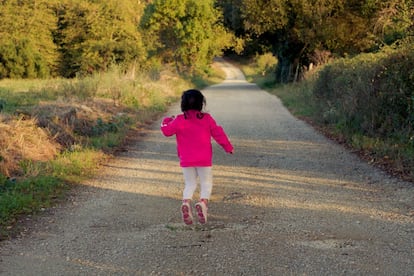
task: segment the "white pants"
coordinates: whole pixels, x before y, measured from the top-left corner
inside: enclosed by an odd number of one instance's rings
[[[185,185],[183,193],[183,199],[192,199],[194,193],[197,187],[197,175],[200,182],[200,198],[209,199],[211,195],[213,183],[212,178],[212,167],[182,167]]]

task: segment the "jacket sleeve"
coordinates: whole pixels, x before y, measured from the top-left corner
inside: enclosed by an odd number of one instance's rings
[[[166,117],[162,120],[161,127],[162,128],[160,128],[163,134],[163,135],[167,136],[171,136],[175,134],[176,133],[176,129],[175,125],[177,124],[173,123],[176,121],[174,117]]]
[[[215,141],[228,153],[234,152],[233,151],[233,147],[227,135],[222,127],[216,123],[214,119],[211,116],[211,125],[210,130],[211,128],[211,134]]]

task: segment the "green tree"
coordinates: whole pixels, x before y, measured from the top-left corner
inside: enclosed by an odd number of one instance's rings
[[[384,43],[390,43],[409,34],[412,30],[413,14],[413,0],[313,0],[224,0],[219,3],[224,11],[226,26],[235,31],[238,36],[249,39],[255,47],[256,51],[270,46],[274,54],[279,60],[275,78],[280,82],[286,82],[296,80],[300,75],[301,70],[311,63],[316,63],[323,59],[319,53],[330,53],[341,56],[352,55],[364,52],[376,50]]]
[[[99,1],[71,0],[59,3],[56,7],[56,12],[58,19],[58,28],[55,34],[56,41],[58,44],[61,55],[60,70],[61,74],[67,77],[73,77],[77,75],[89,74],[93,72],[106,70],[111,66],[115,64],[127,65],[140,62],[145,59],[145,53],[138,27],[140,19],[144,6],[138,1],[127,0],[123,1],[108,0],[103,2]]]
[[[279,82],[285,82],[297,80],[301,70],[312,62],[311,55],[316,50],[328,50],[341,55],[348,53],[356,53],[372,48],[375,40],[370,29],[370,21],[375,13],[375,9],[367,9],[364,5],[371,1],[319,0],[294,0],[290,1],[284,0],[259,1],[243,0],[241,10],[245,28],[249,32],[265,43],[271,43],[274,54],[278,57],[279,62],[276,72],[276,77]]]
[[[390,1],[379,1],[380,10],[377,15],[376,20],[374,26],[374,31],[380,40],[382,42],[386,44],[392,43],[399,39],[402,39],[410,35],[414,35],[414,0],[392,0]]]
[[[26,78],[47,77],[55,73],[57,59],[58,57],[52,35],[56,25],[56,19],[54,15],[52,7],[55,1],[39,0],[10,0],[0,2],[0,78]]]
[[[222,17],[220,11],[214,7],[214,1],[210,0],[203,1],[193,0],[156,0],[147,6],[144,15],[141,25],[146,35],[146,40],[150,47],[151,56],[158,56],[165,62],[171,62],[175,64],[178,71],[193,71],[209,64],[214,56],[220,55],[223,49],[231,44],[233,36],[227,32],[222,23]]]

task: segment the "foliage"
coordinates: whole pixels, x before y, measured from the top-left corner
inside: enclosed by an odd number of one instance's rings
[[[0,2],[0,38],[0,78],[42,78],[59,75],[66,77],[89,74],[98,71],[104,71],[108,69],[114,64],[122,65],[127,67],[132,64],[136,67],[144,61],[146,56],[140,33],[137,28],[144,6],[140,1],[126,0],[121,2],[113,0],[105,1],[101,3],[90,0],[66,0],[62,1],[50,0],[12,0]]]
[[[382,42],[389,45],[398,40],[407,37],[407,34],[413,35],[414,27],[413,23],[414,17],[414,0],[407,0],[403,1],[397,0],[392,0],[390,1],[380,1],[378,4],[381,8],[377,16],[376,21],[374,25],[374,32]]]
[[[321,113],[328,123],[332,122],[342,124],[348,129],[357,130],[366,136],[387,138],[402,134],[408,138],[414,135],[413,129],[414,123],[414,72],[412,66],[414,62],[414,53],[410,42],[407,46],[396,49],[388,48],[377,54],[364,54],[352,59],[342,59],[326,66],[319,74],[319,78],[314,89],[314,94],[319,99]]]
[[[312,92],[317,103],[317,117],[320,122],[334,129],[342,135],[346,142],[359,150],[366,152],[374,159],[380,159],[392,164],[392,170],[401,173],[410,179],[414,179],[414,84],[414,71],[412,65],[414,61],[414,51],[412,47],[412,40],[395,49],[390,47],[385,48],[378,54],[363,54],[352,59],[342,59],[326,66],[321,70]]]
[[[59,46],[59,50],[61,54],[60,70],[61,76],[73,77],[78,74],[82,75],[100,71],[106,71],[114,64],[124,64],[137,63],[141,62],[145,59],[145,55],[140,34],[137,30],[137,26],[141,11],[144,7],[139,2],[133,1],[117,1],[113,0],[100,3],[93,1],[84,1],[80,0],[74,1],[63,1],[56,6],[56,13],[58,17],[57,29],[55,33],[55,40]]]
[[[186,0],[175,1],[171,0],[155,0],[146,7],[145,13],[141,25],[145,31],[147,41],[153,51],[153,55],[157,56],[167,63],[174,63],[178,72],[193,72],[197,69],[201,69],[211,63],[213,57],[220,55],[222,50],[230,45],[232,37],[224,28],[221,23],[221,19],[219,11],[214,6],[214,1],[210,0],[206,1]]]
[[[277,65],[277,59],[270,53],[266,53],[261,55],[256,55],[255,60],[256,66],[263,76],[269,73],[274,71]]]
[[[300,80],[310,64],[318,65],[321,61],[316,52],[334,56],[344,56],[373,51],[413,34],[414,30],[414,0],[365,0],[361,1],[335,0],[225,0],[221,1],[171,0],[138,1],[132,0],[119,1],[71,0],[9,0],[0,2],[0,78],[46,78],[50,76],[76,77],[106,71],[116,64],[126,70],[131,68],[151,70],[153,66],[161,66],[165,63],[174,63],[178,72],[202,73],[208,69],[214,56],[221,55],[223,50],[250,55],[272,52],[279,62],[275,72],[275,81],[284,82]]]
[[[351,1],[339,0],[311,0],[307,1],[297,0],[290,1],[284,0],[258,1],[254,0],[227,0],[219,2],[224,12],[226,25],[246,40],[246,47],[256,47],[254,51],[246,49],[245,53],[263,52],[263,49],[270,48],[279,61],[275,73],[277,82],[286,82],[295,81],[302,78],[304,72],[311,63],[318,64],[320,60],[314,60],[316,50],[320,53],[327,51],[339,56],[353,55],[369,51],[375,51],[385,43],[391,43],[412,34],[414,9],[412,0],[399,1],[395,0],[382,1],[378,0]]]
[[[0,38],[0,79],[5,78],[28,78],[47,77],[54,73],[55,68],[58,56],[52,34],[56,26],[56,19],[51,8],[55,1],[41,0],[34,1],[30,0],[21,1],[13,0],[0,2]]]

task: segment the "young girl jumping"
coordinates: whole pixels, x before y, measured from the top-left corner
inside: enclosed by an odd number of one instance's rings
[[[181,111],[184,112],[176,117],[167,117],[163,119],[161,126],[162,133],[166,136],[176,135],[177,148],[177,152],[183,172],[185,186],[183,192],[183,199],[181,209],[182,217],[185,224],[189,225],[193,223],[193,217],[192,213],[191,202],[194,193],[197,187],[197,175],[200,182],[200,199],[195,205],[199,223],[204,225],[207,221],[208,201],[211,195],[213,183],[212,178],[212,150],[211,137],[228,153],[233,154],[233,147],[222,127],[218,125],[211,115],[202,111],[206,103],[205,98],[201,92],[195,89],[191,89],[183,92],[181,99]]]

